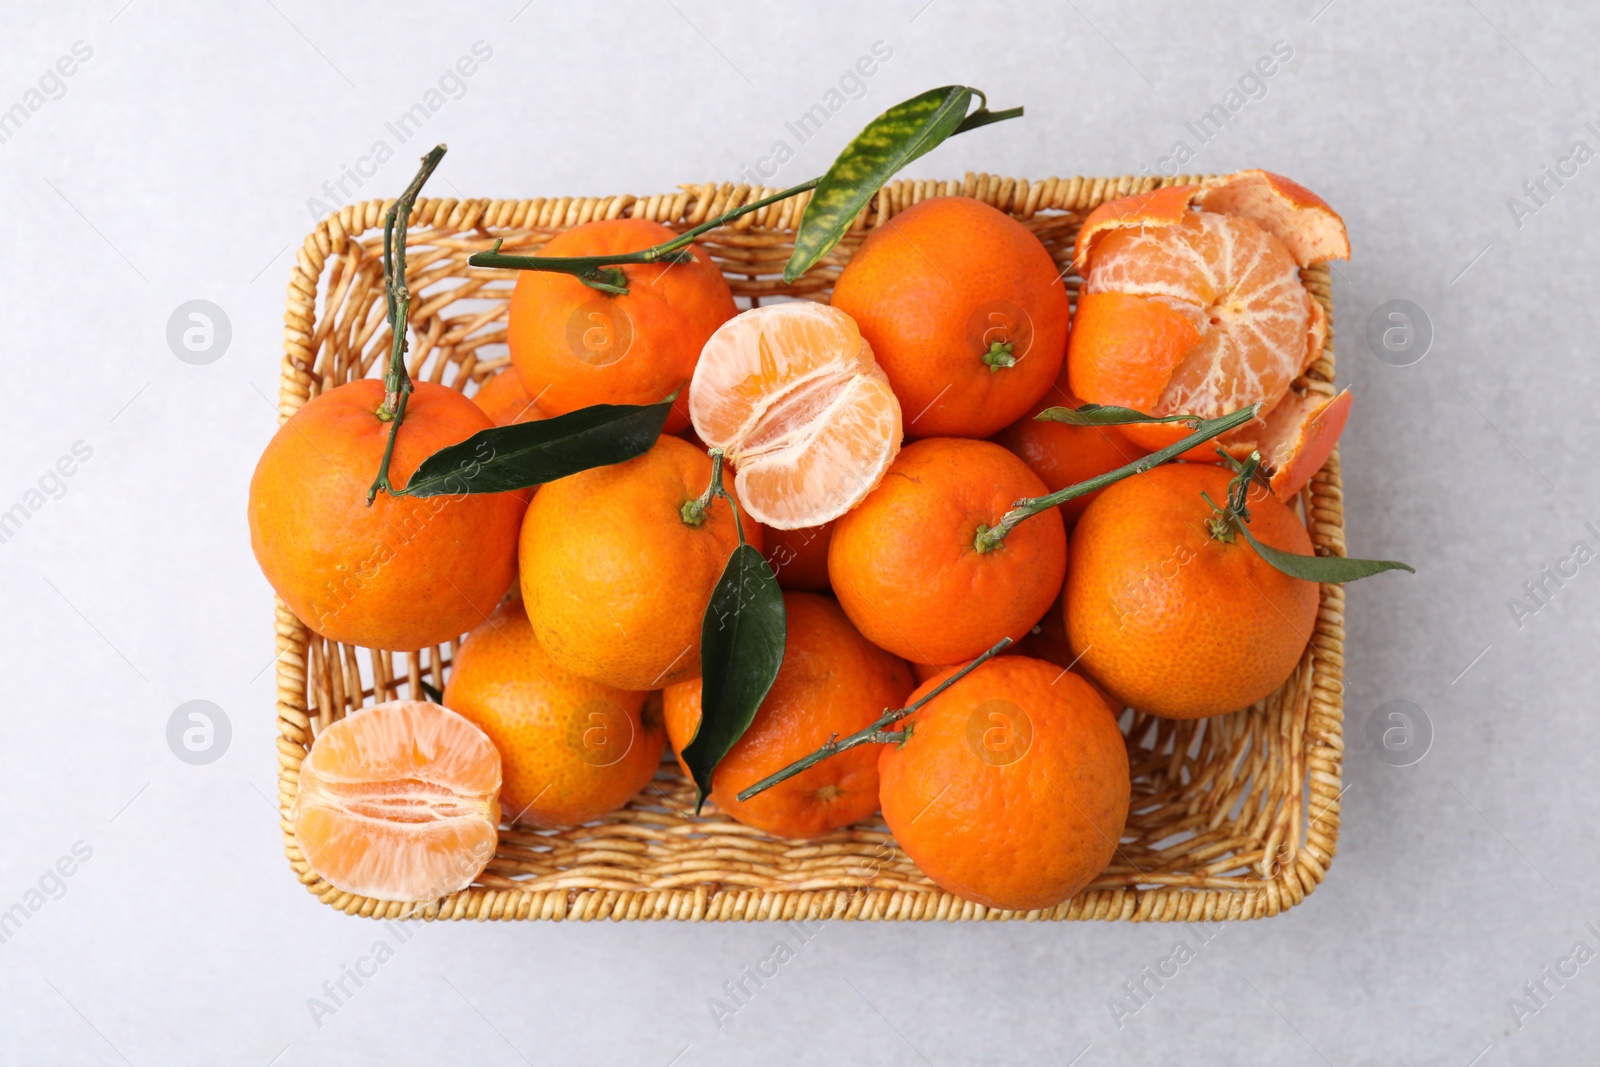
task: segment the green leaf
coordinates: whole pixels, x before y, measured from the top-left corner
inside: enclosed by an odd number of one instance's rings
[[[1077,408],[1059,406],[1046,409],[1034,417],[1038,421],[1049,421],[1078,426],[1111,426],[1147,423],[1184,423],[1196,428],[1203,420],[1197,415],[1181,414],[1159,417],[1146,414],[1130,408],[1086,403]]]
[[[982,106],[970,116],[966,113],[974,95],[982,101],[982,92],[965,86],[954,85],[933,89],[895,105],[871,121],[842,152],[816,186],[798,228],[794,251],[784,270],[784,280],[791,283],[835,247],[871,197],[895,173],[954,134],[1022,114],[1022,108],[992,113]]]
[[[783,598],[773,571],[757,548],[741,543],[734,551],[714,589],[704,617],[701,640],[702,690],[702,717],[696,735],[681,754],[697,786],[697,813],[710,791],[715,767],[745,732],[776,677],[783,658],[786,630]]]
[[[619,463],[647,452],[659,437],[677,393],[653,405],[595,405],[547,419],[482,430],[462,442],[438,450],[423,461],[399,495],[418,497],[502,492],[532,487],[595,467]]]
[[[1286,552],[1260,542],[1252,535],[1244,522],[1234,522],[1236,527],[1265,562],[1284,573],[1304,580],[1327,583],[1345,583],[1390,570],[1403,570],[1415,574],[1415,568],[1403,562],[1330,556],[1307,556]]]

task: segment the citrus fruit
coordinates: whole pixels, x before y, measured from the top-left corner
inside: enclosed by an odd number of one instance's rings
[[[1074,262],[1085,278],[1073,323],[1068,358],[1070,392],[1090,402],[1128,406],[1154,415],[1191,414],[1210,419],[1258,402],[1264,417],[1284,399],[1292,381],[1322,354],[1327,330],[1326,313],[1301,282],[1298,269],[1318,259],[1349,257],[1343,223],[1322,200],[1286,179],[1252,170],[1205,187],[1175,186],[1110,202],[1091,212],[1078,236]],[[1151,451],[1175,442],[1191,430],[1182,424],[1143,424],[1120,428],[1128,438]],[[1259,419],[1224,436],[1222,443],[1241,456],[1255,447],[1262,428]],[[1209,458],[1209,444],[1191,458]]]
[[[310,400],[279,428],[260,458],[251,481],[248,509],[252,548],[266,578],[290,609],[314,631],[333,641],[379,649],[411,651],[453,640],[482,621],[506,592],[515,571],[517,529],[524,503],[517,493],[454,494],[414,499],[380,493],[369,508],[365,496],[379,468],[391,424],[377,418],[385,390],[378,380],[362,379],[331,389]],[[487,416],[457,391],[437,384],[417,382],[397,437],[390,470],[391,483],[402,488],[425,457],[492,425]]]
[[[502,426],[539,420],[545,417],[523,387],[521,380],[514,368],[506,368],[485,379],[471,398],[489,417],[495,426]]]
[[[1101,683],[1115,700],[1151,714],[1174,718],[1200,718],[1245,708],[1275,691],[1296,667],[1312,633],[1318,611],[1319,585],[1284,574],[1265,562],[1241,535],[1217,536],[1212,531],[1213,510],[1200,493],[1226,507],[1231,473],[1213,464],[1167,464],[1109,487],[1078,521],[1070,549],[1063,610],[1070,647],[1081,668]],[[1250,531],[1261,543],[1296,554],[1312,555],[1311,541],[1301,521],[1273,495],[1255,490],[1249,498]]]
[[[572,674],[555,663],[540,647],[520,600],[508,600],[466,637],[455,657],[442,702],[485,731],[501,755],[503,782],[500,799],[507,820],[541,828],[588,822],[627,803],[653,777],[665,742],[659,722],[647,724],[640,719],[646,693],[622,690]]]
[[[620,464],[595,468],[545,484],[535,495],[522,526],[519,559],[523,596],[538,642],[552,660],[570,672],[625,690],[650,690],[699,675],[702,620],[715,584],[738,541],[734,517],[726,500],[716,499],[695,524],[685,519],[684,505],[701,497],[711,479],[712,460],[679,438],[663,435],[648,453]],[[760,528],[747,522],[746,539],[760,549]]]
[[[982,664],[901,722],[908,735],[903,743],[882,745],[879,757],[880,797],[884,819],[909,857],[941,888],[989,907],[1018,911],[1052,907],[1079,891],[1109,864],[1123,830],[1130,802],[1130,770],[1126,747],[1111,709],[1086,681],[1056,665],[1022,656],[999,656]],[[913,704],[940,683],[937,678],[926,681],[907,701]]]
[[[1065,570],[1066,539],[1059,510],[1053,508],[1022,521],[992,550],[977,550],[979,529],[995,527],[1018,499],[1043,495],[1046,486],[1019,458],[992,442],[959,438],[931,438],[911,443],[902,451],[877,489],[835,524],[829,555],[829,575],[840,604],[860,631],[874,643],[912,662],[942,664],[971,660],[1005,635],[1018,640],[1039,620],[1059,591]]]
[[[818,592],[829,592],[828,555],[834,524],[830,522],[819,526],[784,530],[769,528],[763,529],[764,554],[775,574],[779,585],[785,589]]]
[[[1038,238],[1012,217],[975,199],[955,196],[924,200],[885,222],[862,243],[837,280],[829,302],[854,317],[885,371],[903,408],[907,436],[990,436],[1023,415],[1058,374],[1066,347],[1070,304],[1057,266]]]
[[[781,837],[810,837],[868,818],[878,809],[877,746],[862,745],[825,760],[741,803],[737,793],[815,751],[832,737],[845,737],[872,724],[887,710],[900,707],[914,682],[905,662],[869,643],[852,625],[832,598],[809,593],[787,591],[783,596],[787,622],[784,656],[778,675],[746,732],[716,766],[711,794],[718,807],[738,821]],[[670,686],[663,692],[663,713],[673,750],[680,753],[693,740],[701,719],[701,681],[697,679]]]
[[[525,388],[547,415],[558,415],[596,404],[651,404],[660,402],[687,383],[708,337],[737,311],[728,284],[702,247],[690,245],[688,261],[615,266],[629,292],[618,296],[590,287],[569,274],[544,271],[520,271],[509,307],[507,339],[514,365]],[[661,224],[643,219],[610,219],[582,224],[555,236],[537,254],[552,257],[574,257],[638,252],[678,236]],[[665,425],[669,434],[688,425],[687,397],[681,392]]]
[[[1134,444],[1114,427],[1079,426],[1034,419],[1036,415],[1050,407],[1080,407],[1083,403],[1065,390],[1065,371],[1024,417],[998,433],[993,440],[1021,458],[1052,493],[1121,467],[1147,454],[1148,450]],[[1068,532],[1101,489],[1058,505]]]
[[[726,322],[706,343],[689,389],[689,407],[696,433],[707,445],[722,449],[736,469],[740,498],[759,522],[780,529],[815,526],[844,514],[876,485],[899,449],[902,433],[900,404],[852,318],[835,308],[806,302],[788,302],[751,309]]]
[[[496,850],[502,761],[486,734],[464,718],[438,705],[417,701],[393,701],[355,711],[320,731],[302,764],[290,818],[301,853],[312,870],[340,890],[376,899],[414,902],[436,899],[465,888],[482,871]]]

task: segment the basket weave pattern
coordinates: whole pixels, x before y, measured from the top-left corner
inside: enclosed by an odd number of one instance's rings
[[[1217,921],[1271,916],[1300,902],[1324,878],[1339,836],[1342,761],[1343,589],[1324,584],[1315,632],[1297,670],[1279,691],[1253,708],[1199,722],[1174,722],[1127,711],[1122,718],[1132,763],[1133,801],[1125,835],[1108,869],[1076,896],[1054,908],[1022,913],[991,910],[938,889],[905,856],[881,822],[862,824],[807,841],[780,840],[732,821],[708,803],[702,817],[692,817],[693,791],[669,756],[639,798],[597,824],[551,832],[503,828],[495,857],[473,886],[441,900],[420,904],[378,901],[342,892],[309,870],[289,822],[301,765],[316,731],[367,703],[423,695],[423,680],[442,691],[456,643],[414,653],[393,653],[332,643],[311,632],[280,600],[275,611],[280,818],[290,865],[312,894],[346,913],[382,918],[495,919],[1086,919],[1150,921]],[[411,375],[468,391],[509,362],[504,343],[511,272],[470,268],[466,258],[501,237],[506,251],[532,252],[558,231],[595,219],[642,216],[682,230],[777,190],[710,183],[652,197],[417,201],[408,238],[406,275],[413,295]],[[835,253],[791,286],[780,279],[807,193],[759,210],[700,238],[742,305],[781,295],[825,299],[842,266],[869,230],[923,198],[956,194],[975,197],[1013,215],[1036,233],[1065,270],[1082,217],[1102,202],[1162,185],[1197,183],[1201,177],[1026,180],[969,174],[961,181],[897,181],[881,190]],[[299,251],[288,289],[279,409],[283,421],[315,394],[356,378],[380,374],[390,345],[383,301],[382,224],[390,200],[348,205],[316,226]],[[1345,554],[1338,452],[1301,495],[1308,528],[1320,553]],[[1334,373],[1331,295],[1327,267],[1318,263],[1301,275],[1330,318],[1326,348],[1298,386],[1331,395]],[[1079,278],[1065,277],[1075,301]]]

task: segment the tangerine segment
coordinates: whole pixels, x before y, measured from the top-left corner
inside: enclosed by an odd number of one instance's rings
[[[900,707],[914,685],[908,664],[865,640],[831,597],[786,591],[784,601],[787,622],[784,656],[778,675],[748,728],[715,768],[711,797],[719,807],[741,823],[784,837],[812,837],[868,818],[878,807],[878,747],[865,744],[825,760],[743,802],[737,793],[815,751],[832,738],[847,736],[872,724],[888,709]],[[663,692],[665,725],[674,750],[679,753],[694,739],[702,716],[702,683],[697,679],[669,687]]]
[[[870,641],[910,661],[935,664],[957,663],[978,655],[1005,635],[1017,641],[1040,619],[1060,590],[1064,574],[1066,538],[1059,510],[1053,508],[1022,521],[993,549],[980,553],[975,544],[980,526],[994,528],[1017,500],[1044,495],[1045,485],[1021,460],[993,442],[961,438],[928,438],[906,446],[878,488],[836,524],[829,551],[829,571],[834,590],[847,615]]]
[[[1210,419],[1260,401],[1265,415],[1287,393],[1290,383],[1320,354],[1326,330],[1325,314],[1300,282],[1297,263],[1282,241],[1247,218],[1209,213],[1191,213],[1176,223],[1152,229],[1125,228],[1107,234],[1097,243],[1084,287],[1085,294],[1119,293],[1161,304],[1189,320],[1199,337],[1177,363],[1150,414],[1193,413]],[[1118,368],[1132,357],[1126,345],[1088,347],[1091,337],[1078,350],[1082,367],[1071,374],[1075,391],[1095,388],[1095,381],[1132,373]],[[1179,424],[1130,426],[1124,431],[1131,440],[1153,449],[1181,438],[1189,430]],[[1258,425],[1237,430],[1233,443],[1260,431]],[[1079,393],[1093,402],[1108,402],[1088,390]],[[1114,337],[1114,328],[1100,331]]]
[[[1125,826],[1130,800],[1130,768],[1126,747],[1112,710],[1084,679],[1049,662],[1009,654],[988,661],[932,699],[901,724],[908,735],[902,743],[884,745],[879,756],[880,794],[884,819],[909,857],[941,888],[990,907],[1023,910],[1052,907],[1081,890],[1109,864]],[[940,683],[937,676],[926,681],[909,699],[913,703]]]
[[[439,705],[417,701],[393,701],[356,711],[321,731],[301,765],[291,820],[302,853],[312,871],[342,891],[382,900],[413,902],[433,900],[465,888],[485,868],[497,845],[501,758],[486,734],[463,717]]]
[[[902,433],[900,404],[851,317],[826,305],[795,302],[750,309],[726,323],[707,341],[690,386],[689,409],[696,433],[709,446],[722,449],[737,470],[737,492],[751,515],[767,526],[785,530],[820,525],[847,512],[878,484],[899,450]]]

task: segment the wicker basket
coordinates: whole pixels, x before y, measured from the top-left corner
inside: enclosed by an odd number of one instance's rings
[[[1122,719],[1133,767],[1133,803],[1123,841],[1110,866],[1086,889],[1055,908],[1023,913],[991,910],[937,889],[898,848],[880,821],[804,841],[779,840],[730,820],[709,804],[701,817],[692,817],[692,789],[669,757],[639,799],[598,823],[554,832],[503,829],[497,854],[473,886],[442,900],[421,904],[384,902],[344,893],[312,873],[300,852],[289,819],[300,768],[315,731],[366,703],[422,694],[423,679],[442,690],[455,644],[406,655],[335,644],[315,635],[279,601],[276,626],[281,825],[291,866],[312,894],[346,913],[380,918],[499,919],[1091,919],[1216,921],[1271,916],[1298,903],[1321,881],[1334,854],[1341,817],[1343,589],[1325,584],[1314,636],[1298,668],[1280,691],[1251,709],[1200,722],[1174,722],[1125,711]],[[511,272],[470,268],[466,259],[498,236],[508,251],[534,249],[562,229],[595,219],[632,216],[684,228],[777,190],[709,184],[659,196],[514,200],[420,200],[412,217],[406,273],[414,296],[411,374],[466,390],[508,362],[504,341]],[[978,198],[1022,220],[1065,268],[1083,215],[1105,200],[1199,177],[1026,180],[969,174],[961,181],[898,181],[881,191],[834,254],[792,286],[780,279],[806,195],[765,207],[701,239],[743,304],[781,295],[825,299],[840,268],[870,229],[919,200],[952,193]],[[381,248],[384,201],[349,205],[317,225],[300,249],[288,289],[279,417],[286,420],[315,392],[378,372],[389,345],[383,313]],[[1341,480],[1336,452],[1301,496],[1312,539],[1323,553],[1344,555]],[[1300,384],[1331,394],[1334,370],[1328,269],[1320,263],[1301,274],[1329,315],[1328,346]]]

